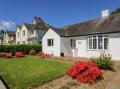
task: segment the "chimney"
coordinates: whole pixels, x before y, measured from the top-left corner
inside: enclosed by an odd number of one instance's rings
[[[101,15],[102,13],[102,18],[105,18],[109,16],[110,14],[109,9],[104,9],[103,11],[102,9]]]
[[[34,25],[42,21],[41,18],[37,17],[34,17],[33,19],[33,23]]]

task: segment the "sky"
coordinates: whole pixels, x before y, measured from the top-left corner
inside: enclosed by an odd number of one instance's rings
[[[42,18],[45,22],[56,27],[60,27],[59,28],[72,24],[76,24],[75,23],[87,21],[92,19],[101,18],[101,11],[104,9],[108,8],[111,12],[115,10],[116,10],[116,8],[120,7],[120,0],[0,0],[0,29],[16,30],[15,29],[17,24],[18,25],[26,22],[27,23],[32,23],[32,21],[33,17],[38,16]]]

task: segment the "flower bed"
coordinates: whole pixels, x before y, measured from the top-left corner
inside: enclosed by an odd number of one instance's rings
[[[25,54],[22,52],[16,52],[15,56],[18,57],[25,57]]]
[[[77,81],[77,82],[81,84],[82,83],[87,84],[91,84],[98,79],[102,78],[102,72],[101,71],[95,63],[89,62],[76,62],[67,72],[68,75],[73,79]]]
[[[3,54],[3,57],[6,58],[13,58],[12,53],[7,53]]]

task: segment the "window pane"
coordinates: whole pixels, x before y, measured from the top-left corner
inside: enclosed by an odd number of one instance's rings
[[[48,46],[53,46],[54,44],[54,43],[53,39],[48,39],[47,42]]]
[[[51,46],[51,39],[48,39],[48,46]]]
[[[104,49],[108,49],[108,38],[104,38]]]
[[[87,36],[86,40],[87,38],[86,43],[86,48],[89,49],[89,38]]]
[[[93,36],[93,49],[97,49],[97,41],[96,36]]]
[[[52,40],[52,47],[54,45],[53,40],[54,39],[50,39]]]
[[[103,49],[103,42],[102,38],[103,38],[101,34],[99,37],[98,35],[98,49]]]
[[[89,49],[92,49],[92,37],[89,37]]]
[[[72,39],[70,39],[70,41],[71,47],[75,47],[76,45],[76,40]]]

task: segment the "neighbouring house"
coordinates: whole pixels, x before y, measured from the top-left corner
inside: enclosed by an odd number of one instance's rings
[[[4,31],[3,40],[3,44],[15,44],[15,31]]]
[[[45,32],[48,30],[49,26],[48,24],[44,23],[44,22],[41,18],[37,17],[34,17],[33,20],[33,24],[24,23],[21,25],[17,26],[16,33],[16,44],[40,44],[41,43],[41,39]]]
[[[85,57],[89,58],[93,57],[97,57],[104,53],[109,53],[112,57],[112,58],[116,60],[120,60],[120,23],[120,14],[115,15],[111,16],[110,17],[109,12],[108,10],[104,10],[103,12],[102,10],[102,18],[89,21],[81,23],[73,24],[74,25],[67,26],[63,29],[56,28],[52,27],[46,32],[42,38],[42,50],[45,54],[46,53],[56,56],[63,56],[80,57]]]
[[[4,30],[0,30],[0,44],[3,44],[3,42]]]

